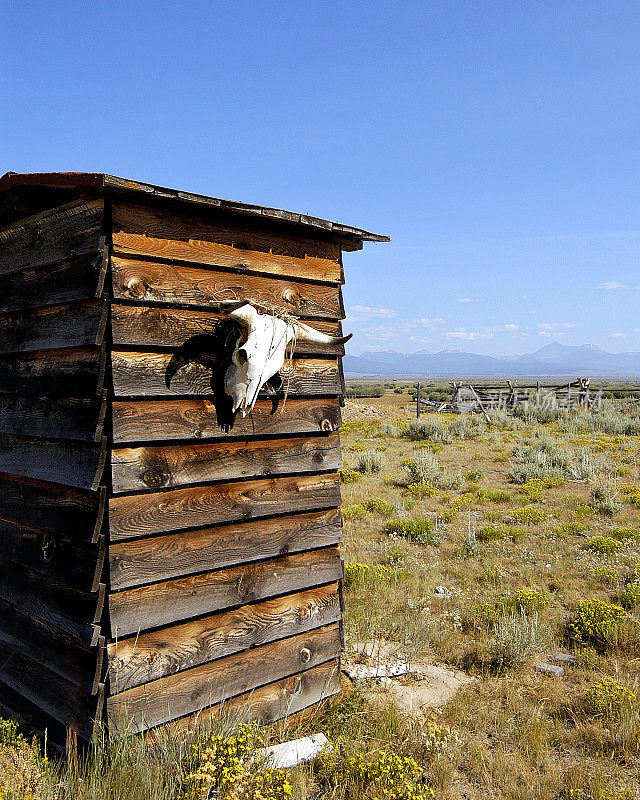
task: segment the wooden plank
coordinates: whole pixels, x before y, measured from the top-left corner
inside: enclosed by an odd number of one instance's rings
[[[113,295],[116,300],[140,301],[146,304],[166,304],[186,306],[196,306],[216,310],[221,302],[231,300],[250,300],[276,307],[292,314],[310,319],[338,319],[345,318],[337,287],[333,285],[299,281],[283,277],[250,274],[243,269],[226,270],[126,258],[113,255],[111,261]],[[241,258],[242,252],[236,251]]]
[[[215,353],[204,351],[182,358],[171,353],[113,350],[111,356],[114,391],[117,396],[213,395],[220,391],[218,384],[223,380],[224,374]],[[290,395],[312,396],[317,395],[338,395],[341,387],[338,367],[336,358],[295,358],[290,361],[286,361],[279,373],[281,380],[281,387],[276,394],[282,398],[287,386]],[[2,376],[2,362],[0,358],[0,379]]]
[[[106,493],[104,489],[93,492],[40,482],[4,474],[0,474],[0,517],[16,521],[56,534],[70,536],[95,543],[100,535],[106,500]]]
[[[156,632],[151,632],[113,642],[108,646],[110,686],[112,695],[138,685],[273,641],[299,634],[324,625],[339,622],[340,612],[337,583],[246,606],[234,610],[213,615]]]
[[[242,481],[197,487],[182,488],[146,494],[138,494],[112,497],[109,501],[109,522],[112,541],[181,529],[254,519],[259,517],[337,507],[340,503],[339,485],[335,474],[318,475]]]
[[[105,547],[104,538],[100,537],[97,543],[93,544],[77,539],[62,536],[26,526],[21,523],[0,518],[0,557],[12,562],[23,565],[34,571],[51,577],[69,586],[85,592],[94,592],[98,590],[105,556]]]
[[[0,434],[0,472],[6,473],[83,489],[95,491],[99,488],[107,455],[107,440],[104,436],[100,443],[88,443],[65,441],[50,441],[43,439]]]
[[[0,599],[0,641],[14,648],[52,672],[69,681],[90,694],[96,694],[101,679],[105,647],[104,637],[100,637],[96,647],[84,647],[76,640],[45,622],[35,618],[16,605]]]
[[[315,630],[265,645],[138,686],[108,698],[107,707],[110,725],[117,727],[126,719],[136,731],[141,731],[223,701],[258,687],[334,659],[340,650],[339,628],[335,623]]]
[[[100,721],[105,686],[100,685],[97,694],[93,696],[7,645],[0,641],[0,680],[21,695],[60,722],[71,727],[85,740],[91,739]]]
[[[340,676],[339,661],[334,659],[309,670],[236,696],[217,705],[206,708],[171,722],[170,729],[174,734],[202,730],[206,730],[221,717],[235,721],[254,722],[269,724],[279,719],[296,714],[312,705],[337,694],[340,690]]]
[[[102,295],[108,258],[108,250],[102,242],[97,253],[93,255],[66,259],[56,264],[23,269],[19,272],[0,275],[0,312],[40,307],[79,300],[96,299]]]
[[[103,300],[61,305],[32,310],[14,311],[10,313],[0,314],[0,352],[5,353],[39,350],[54,350],[71,347],[97,346],[102,343],[107,323],[108,311],[107,301]]]
[[[344,572],[337,547],[290,555],[268,560],[124,590],[109,595],[109,607],[112,635],[119,638],[145,630],[244,604],[339,580]]]
[[[107,407],[106,391],[100,397],[84,399],[70,398],[55,398],[13,395],[0,395],[0,432],[10,434],[90,442],[99,442],[102,435]]]
[[[237,223],[213,222],[199,215],[180,215],[166,209],[114,202],[112,206],[113,231],[112,236],[114,249],[120,253],[236,268],[240,266],[258,272],[339,283],[341,276],[339,260],[340,248],[335,244],[293,235],[284,235],[261,230],[256,226]]]
[[[226,441],[212,443],[153,446],[114,449],[111,454],[112,485],[114,494],[143,490],[165,488],[214,481],[297,473],[317,472],[321,470],[337,470],[342,464],[338,433],[318,436],[260,440]],[[0,437],[0,470],[3,463],[2,437]],[[80,464],[77,469],[84,473]]]
[[[218,342],[228,337],[234,344],[240,334],[241,328],[224,315],[209,311],[160,307],[154,307],[113,304],[111,317],[113,342],[117,346],[133,346],[174,348],[180,347],[193,337],[210,336],[212,348],[219,348]],[[297,343],[295,354],[317,354],[340,355],[344,353],[344,346]],[[340,322],[328,320],[314,320],[312,326],[321,332],[340,336],[341,328]]]
[[[272,401],[258,400],[250,416],[244,417],[237,415],[231,427],[219,424],[214,403],[206,399],[169,398],[161,400],[114,401],[112,405],[113,441],[117,444],[161,440],[179,440],[222,439],[230,437],[262,436],[288,434],[308,434],[337,431],[341,424],[340,408],[337,400],[288,398],[285,406],[275,409]],[[0,429],[2,425],[2,400],[0,396]]]
[[[238,523],[119,542],[112,542],[109,547],[110,585],[115,590],[215,569],[338,544],[341,538],[341,518],[338,508],[260,520],[256,522]]]
[[[67,259],[71,256],[85,255],[97,251],[100,245],[104,214],[104,202],[102,198],[88,202],[75,201],[13,223],[0,230],[0,273],[5,274],[40,265],[50,264]]]
[[[104,585],[100,584],[97,592],[91,593],[82,592],[46,576],[41,575],[21,566],[0,558],[0,598],[19,607],[25,612],[61,630],[86,646],[92,647],[97,644],[99,632],[96,626],[100,619],[104,605],[105,591]]]
[[[55,397],[87,397],[101,395],[103,389],[106,359],[106,353],[104,347],[66,349],[32,352],[23,354],[0,356],[0,392]]]

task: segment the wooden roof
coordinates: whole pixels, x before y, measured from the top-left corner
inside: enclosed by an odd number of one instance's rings
[[[191,203],[201,207],[293,224],[335,235],[343,239],[359,241],[388,242],[390,237],[369,232],[365,230],[307,215],[269,207],[250,204],[216,198],[125,179],[102,173],[61,172],[47,173],[20,173],[8,172],[0,178],[0,192],[16,187],[35,187],[67,189],[94,188],[135,195]]]

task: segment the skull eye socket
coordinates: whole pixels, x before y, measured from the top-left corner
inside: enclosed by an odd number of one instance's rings
[[[244,365],[248,362],[248,358],[246,350],[244,348],[240,348],[237,352],[237,358],[240,365]]]

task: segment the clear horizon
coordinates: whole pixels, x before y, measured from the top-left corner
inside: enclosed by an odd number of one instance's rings
[[[640,161],[640,4],[632,2],[549,4],[489,2],[333,2],[301,4],[292,2],[144,3],[5,3],[0,15],[0,171],[101,171],[216,196],[300,211],[390,235],[391,244],[366,245],[361,253],[345,253],[347,329],[356,333],[350,352],[385,348],[403,350],[458,348],[481,354],[510,355],[533,351],[553,339],[569,345],[594,344],[609,352],[639,351]]]

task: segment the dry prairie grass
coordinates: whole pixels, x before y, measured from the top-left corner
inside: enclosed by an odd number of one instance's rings
[[[601,420],[583,416],[540,423],[530,416],[515,420],[501,416],[491,429],[479,420],[443,415],[424,429],[434,431],[433,440],[402,434],[412,416],[405,396],[388,391],[384,397],[364,401],[373,413],[347,415],[342,438],[346,481],[342,487],[344,506],[357,509],[345,514],[343,556],[347,565],[368,565],[370,570],[352,569],[345,589],[347,650],[355,641],[389,644],[409,663],[429,662],[457,667],[476,677],[430,720],[413,718],[391,705],[373,701],[367,684],[351,685],[336,704],[314,710],[308,719],[277,722],[267,735],[279,741],[322,730],[336,746],[335,757],[291,771],[291,798],[326,800],[437,798],[441,800],[556,800],[630,800],[640,784],[640,719],[638,715],[640,648],[635,604],[640,601],[640,439],[634,419],[610,406]],[[175,796],[181,773],[180,750],[165,742],[155,756],[128,741],[132,751],[124,761],[105,750],[88,766],[85,791],[63,772],[55,775],[67,787],[57,797],[132,800]],[[608,641],[572,638],[571,625],[579,603],[588,599],[624,605],[625,630]],[[632,691],[634,700],[617,714],[597,710],[589,699],[604,678]],[[575,654],[576,664],[566,666],[563,679],[535,672],[535,661],[552,661],[557,651]],[[550,453],[555,467],[531,477],[513,466],[526,464],[530,451]],[[408,487],[407,459],[419,459],[421,452],[429,454],[430,478]],[[410,537],[390,521],[431,520],[437,536]],[[603,551],[583,546],[597,536],[620,543]],[[132,763],[149,784],[131,785]],[[390,784],[378,777],[387,768],[394,774]],[[99,768],[108,777],[100,794]],[[372,462],[382,466],[378,473],[366,469]],[[122,770],[122,795],[115,770]],[[412,771],[411,758],[417,763],[418,779]],[[239,793],[238,800],[253,800],[253,796]]]

